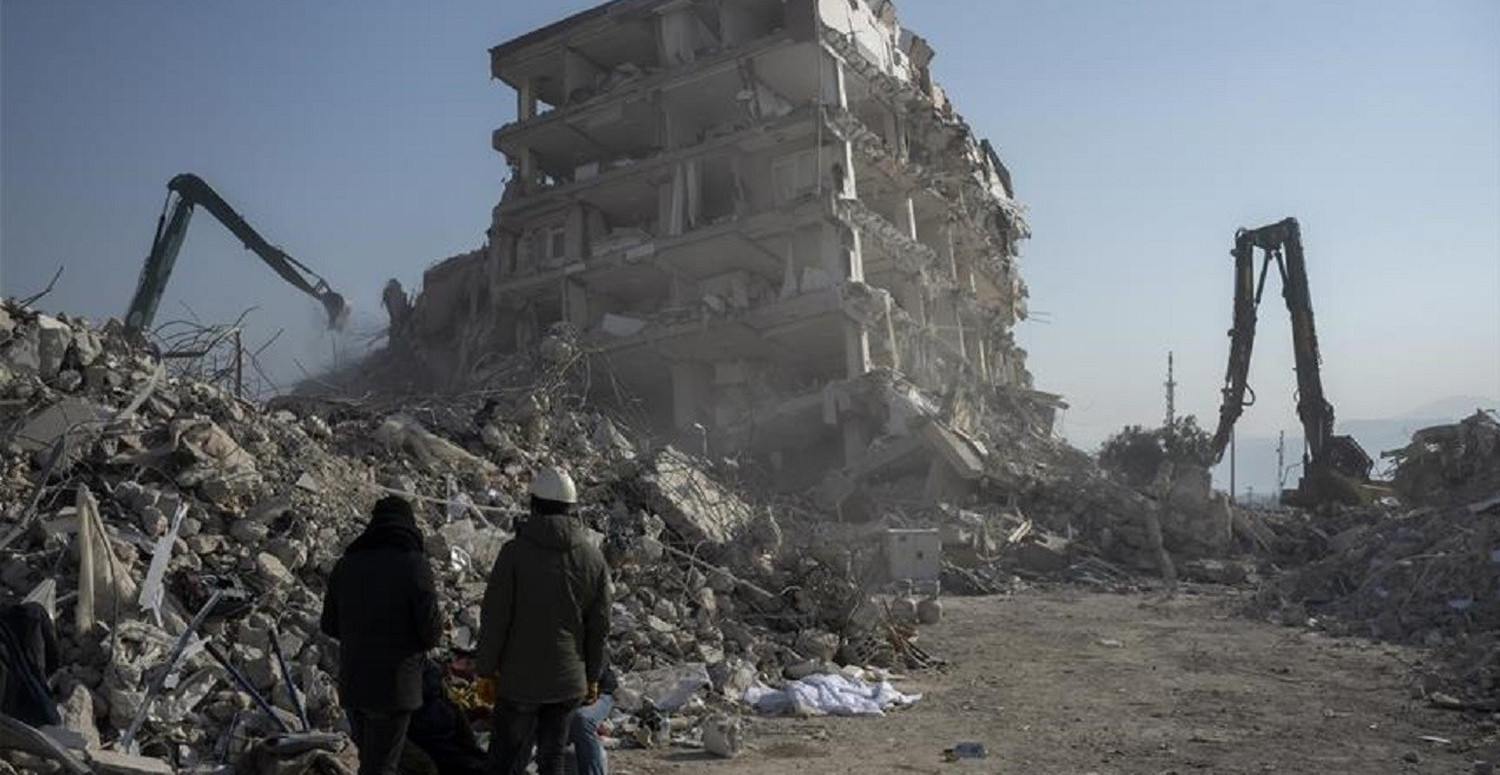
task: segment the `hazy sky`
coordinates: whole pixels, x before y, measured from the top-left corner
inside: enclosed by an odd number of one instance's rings
[[[1066,434],[1088,447],[1123,424],[1160,422],[1166,351],[1177,351],[1178,409],[1213,419],[1227,351],[1233,231],[1295,215],[1303,225],[1329,395],[1343,418],[1388,417],[1450,395],[1500,397],[1500,4],[1492,0],[1319,2],[907,1],[901,18],[937,48],[936,73],[977,132],[995,141],[1027,206],[1036,236],[1022,248],[1036,318],[1018,330],[1040,387],[1067,395]],[[42,306],[99,318],[123,314],[172,174],[200,173],[270,239],[327,277],[360,308],[365,328],[380,326],[377,291],[393,275],[413,290],[427,264],[480,245],[505,174],[488,134],[514,115],[512,92],[489,79],[486,48],[593,3],[505,0],[432,4],[338,1],[237,3],[0,0],[0,290],[28,296],[62,264],[66,273]],[[317,305],[281,283],[210,218],[197,216],[157,321],[188,315],[184,303],[205,320],[226,321],[252,305],[252,342],[286,328],[272,355],[284,375],[330,354]],[[1245,434],[1296,431],[1289,332],[1278,293],[1266,297],[1252,380],[1261,400],[1241,421]]]

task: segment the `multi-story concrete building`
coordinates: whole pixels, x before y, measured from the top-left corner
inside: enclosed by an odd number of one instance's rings
[[[580,334],[599,365],[599,384],[628,389],[661,427],[705,433],[720,447],[856,459],[889,418],[873,417],[845,394],[871,372],[898,374],[937,402],[958,386],[1027,392],[1031,381],[1010,329],[1027,312],[1015,245],[1029,234],[1006,169],[990,144],[974,136],[929,71],[934,49],[901,25],[887,0],[615,0],[492,48],[491,73],[515,91],[517,119],[493,132],[493,145],[512,169],[482,249],[441,263],[427,272],[410,331],[453,373],[467,373],[492,355],[527,347],[562,322]]]

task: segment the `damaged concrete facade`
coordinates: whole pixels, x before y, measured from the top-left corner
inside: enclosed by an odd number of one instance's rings
[[[615,0],[491,49],[491,74],[516,91],[517,120],[494,131],[493,144],[512,169],[483,248],[432,266],[402,335],[438,373],[471,381],[494,356],[534,347],[552,333],[571,331],[599,366],[601,394],[625,388],[656,425],[717,450],[769,454],[785,468],[863,458],[900,414],[885,401],[864,401],[873,374],[891,395],[905,391],[936,407],[961,392],[1033,396],[1024,351],[1015,344],[1011,327],[1026,316],[1026,289],[1017,271],[1017,243],[1029,234],[1005,167],[989,143],[975,136],[931,76],[932,47],[899,24],[893,4],[880,0]]]

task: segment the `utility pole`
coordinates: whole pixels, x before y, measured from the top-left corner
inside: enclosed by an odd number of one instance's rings
[[[1284,462],[1285,448],[1285,444],[1284,429],[1278,433],[1277,462],[1277,489],[1275,495],[1275,504],[1281,505],[1282,492],[1285,488],[1285,482],[1286,470]]]
[[[236,328],[234,332],[235,361],[234,368],[235,394],[237,398],[243,398],[244,393],[243,386],[243,363],[244,355],[243,351],[241,330]]]
[[[1231,428],[1230,449],[1230,478],[1229,499],[1231,504],[1236,503],[1236,454],[1237,448],[1235,431]]]
[[[1165,427],[1170,434],[1175,424],[1175,388],[1177,384],[1174,377],[1174,353],[1169,350],[1167,380],[1165,384],[1166,390],[1166,408]]]

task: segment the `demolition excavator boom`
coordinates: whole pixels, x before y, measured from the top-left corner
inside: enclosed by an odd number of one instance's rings
[[[192,174],[180,174],[169,181],[167,202],[159,219],[151,251],[144,265],[126,315],[125,328],[129,333],[140,333],[150,328],[179,253],[194,207],[203,207],[284,280],[321,302],[327,314],[330,328],[341,329],[347,320],[348,307],[343,297],[330,289],[325,280],[266,240],[202,179]]]
[[[1253,399],[1246,401],[1248,375],[1259,305],[1271,264],[1275,263],[1282,281],[1282,292],[1291,318],[1298,391],[1297,411],[1307,440],[1303,476],[1296,495],[1306,503],[1346,499],[1356,489],[1349,484],[1368,481],[1373,461],[1352,437],[1334,435],[1334,410],[1324,393],[1320,370],[1321,365],[1299,223],[1291,217],[1277,223],[1255,229],[1239,229],[1232,254],[1235,260],[1235,298],[1230,352],[1218,424],[1212,447],[1215,462],[1221,459],[1229,443],[1234,424]],[[1258,280],[1255,250],[1262,251]]]

